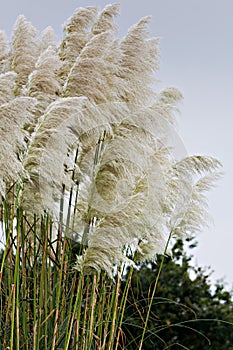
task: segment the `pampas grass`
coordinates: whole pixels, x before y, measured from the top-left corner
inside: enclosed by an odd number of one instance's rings
[[[53,31],[50,27],[40,33],[21,15],[15,23],[11,45],[8,51],[4,34],[0,32],[0,151],[0,178],[2,241],[3,246],[0,275],[1,289],[0,301],[1,309],[1,348],[24,349],[117,349],[120,341],[124,310],[130,283],[130,274],[127,286],[121,292],[121,281],[127,266],[134,267],[135,262],[155,261],[158,253],[167,254],[171,240],[200,230],[206,224],[207,204],[204,194],[218,177],[221,164],[211,157],[195,156],[177,159],[170,136],[177,136],[175,126],[175,112],[182,95],[173,87],[156,93],[151,87],[155,80],[154,73],[158,68],[158,38],[150,38],[147,27],[150,17],[145,17],[130,29],[123,39],[119,40],[116,35],[117,27],[114,19],[119,13],[119,4],[112,4],[102,10],[92,7],[78,9],[64,25],[64,36],[60,44],[56,43]],[[120,292],[124,298],[119,301]]]

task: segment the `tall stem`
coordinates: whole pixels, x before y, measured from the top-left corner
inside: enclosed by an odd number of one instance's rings
[[[143,343],[147,327],[151,310],[155,294],[155,292],[156,292],[159,280],[162,270],[164,264],[165,258],[166,253],[171,239],[173,230],[172,232],[172,229],[167,240],[162,258],[161,264],[160,264],[158,272],[153,289],[152,294],[150,298],[150,301],[148,309],[144,326],[142,336],[138,350],[142,350]]]

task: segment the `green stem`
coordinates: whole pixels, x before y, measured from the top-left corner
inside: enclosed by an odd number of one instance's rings
[[[78,284],[78,288],[77,292],[74,306],[71,319],[70,321],[69,330],[67,336],[65,340],[64,350],[68,350],[72,331],[73,327],[74,320],[76,312],[77,311],[76,319],[77,325],[78,330],[79,328],[80,319],[81,313],[81,306],[82,302],[81,298],[82,294],[83,276],[81,275],[80,274]],[[78,306],[78,311],[77,309]]]
[[[161,264],[160,264],[158,272],[153,289],[152,294],[150,298],[150,301],[147,313],[146,318],[144,325],[142,336],[138,350],[142,350],[143,343],[147,327],[151,310],[155,294],[155,292],[156,292],[159,280],[162,270],[164,264],[165,258],[166,253],[171,239],[173,230],[171,231],[169,235],[168,239],[165,246],[164,252],[162,258]]]
[[[122,272],[124,267],[123,263],[120,267],[119,272],[117,276],[117,280],[116,285],[112,294],[112,301],[113,301],[112,305],[111,318],[111,322],[108,324],[111,324],[108,347],[109,350],[113,349],[115,336],[116,335],[117,325],[117,316],[118,304],[120,289]]]
[[[14,350],[14,333],[15,317],[15,305],[16,293],[16,289],[14,284],[12,284],[12,307],[11,324],[11,329],[10,346],[10,350]]]
[[[95,320],[96,304],[97,298],[96,291],[97,289],[98,275],[95,274],[93,277],[92,288],[92,290],[90,298],[90,306],[91,304],[89,315],[89,321],[88,334],[87,345],[87,349],[91,349],[91,346],[93,338],[93,333]]]
[[[123,321],[126,304],[129,290],[130,288],[132,276],[134,268],[135,267],[131,266],[127,278],[125,285],[124,291],[121,300],[119,311],[120,317],[119,321],[117,321],[118,325],[118,331],[116,341],[115,350],[119,349],[118,348],[121,331],[121,326]]]

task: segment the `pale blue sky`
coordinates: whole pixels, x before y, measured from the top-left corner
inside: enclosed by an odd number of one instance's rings
[[[180,133],[189,154],[203,154],[215,156],[221,160],[224,165],[225,177],[219,183],[218,188],[212,191],[209,197],[210,201],[210,211],[214,222],[211,227],[198,235],[199,246],[195,251],[195,259],[198,264],[204,266],[210,266],[215,272],[213,278],[220,278],[225,276],[231,287],[233,283],[233,256],[232,252],[233,238],[232,218],[233,178],[233,138],[232,134],[233,124],[233,25],[232,17],[233,9],[233,0],[158,0],[121,0],[121,15],[118,21],[120,28],[120,35],[124,35],[128,27],[136,22],[143,16],[152,15],[153,19],[150,25],[151,34],[161,37],[161,68],[158,77],[162,82],[158,87],[173,86],[179,88],[184,96],[184,100],[180,107],[181,113],[179,119]],[[62,25],[77,7],[91,5],[103,7],[110,1],[46,0],[35,1],[29,0],[7,0],[1,5],[0,20],[0,28],[6,30],[9,39],[13,24],[19,14],[24,14],[40,31],[50,24],[58,35],[61,38]]]

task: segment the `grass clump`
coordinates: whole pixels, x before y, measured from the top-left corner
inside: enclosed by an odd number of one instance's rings
[[[130,28],[126,36],[120,41],[116,36],[116,27],[114,19],[119,10],[119,4],[107,5],[102,11],[95,7],[79,8],[68,20],[64,27],[64,36],[59,44],[55,41],[52,29],[47,27],[41,34],[22,16],[17,19],[9,49],[2,31],[0,37],[0,165],[1,225],[2,245],[0,279],[0,321],[1,325],[0,348],[25,349],[119,349],[123,336],[122,323],[133,268],[137,262],[155,261],[158,253],[167,254],[172,239],[196,232],[205,224],[207,211],[205,193],[219,176],[220,162],[210,157],[177,155],[176,144],[175,114],[177,103],[182,97],[177,89],[171,88],[156,93],[152,88],[154,73],[158,68],[158,39],[149,37],[147,27],[150,18],[146,17]],[[121,282],[127,266],[132,266],[127,283],[122,289]],[[150,306],[144,325],[146,331],[150,310]],[[143,347],[144,330],[139,348]]]

